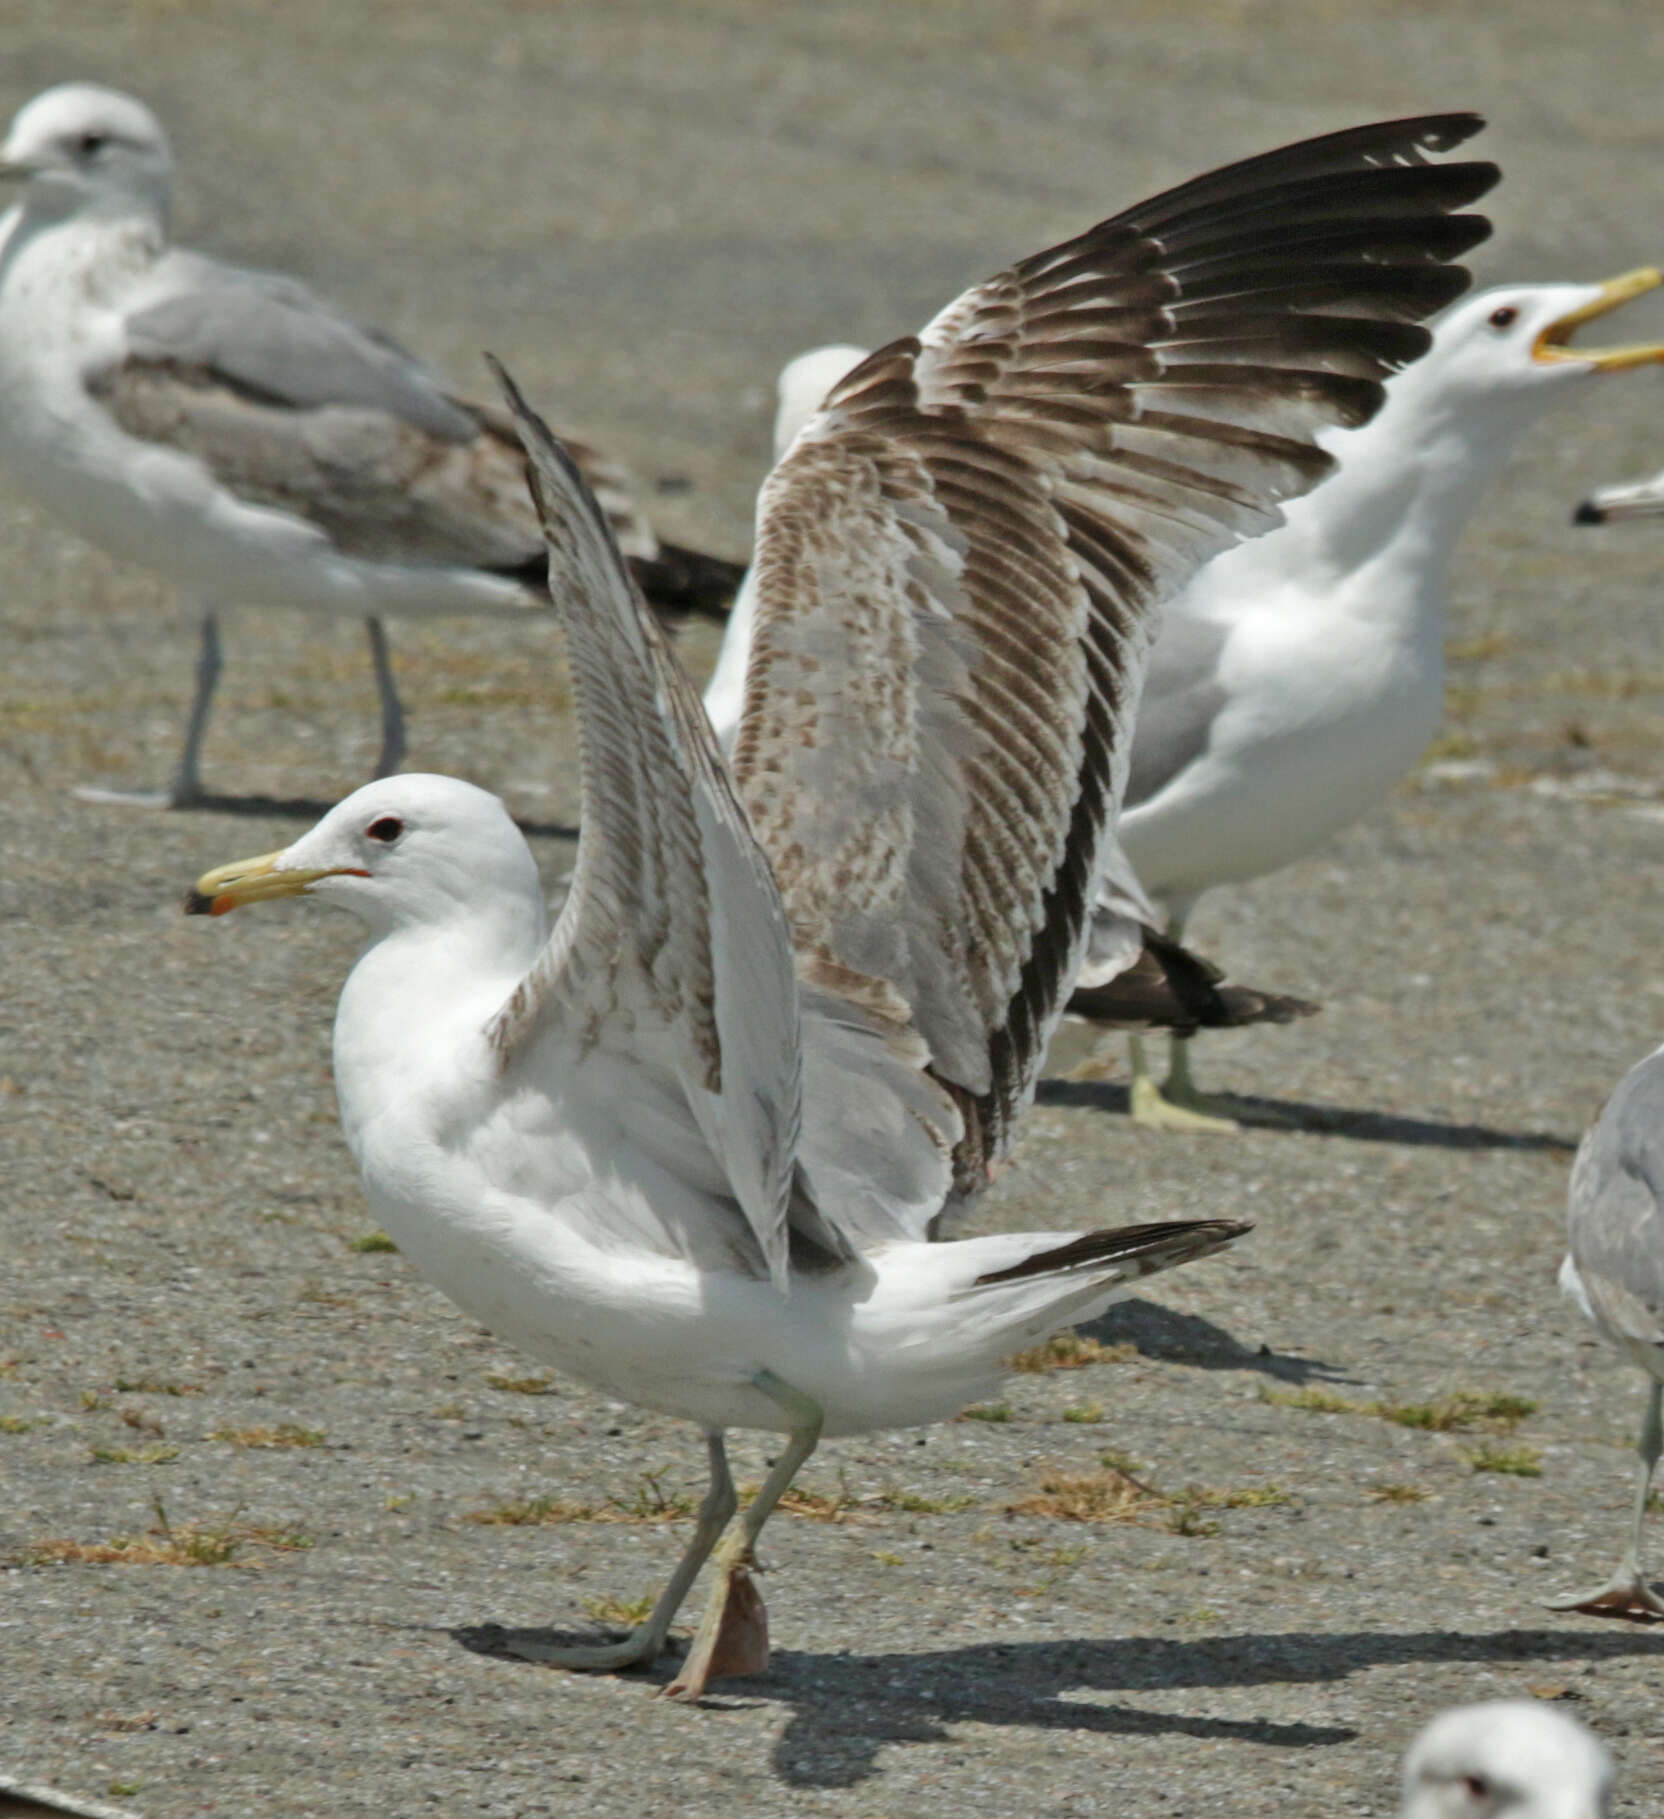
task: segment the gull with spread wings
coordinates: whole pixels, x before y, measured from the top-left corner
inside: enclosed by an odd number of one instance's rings
[[[551,590],[567,631],[582,749],[582,833],[570,895],[551,931],[531,854],[497,799],[453,779],[406,776],[366,785],[284,851],[206,873],[186,904],[200,914],[299,893],[341,904],[371,929],[339,1002],[334,1057],[343,1124],[375,1214],[420,1271],[495,1333],[615,1396],[696,1422],[708,1435],[712,1479],[687,1552],[647,1621],[614,1646],[521,1648],[535,1658],[595,1670],[654,1660],[702,1564],[716,1553],[710,1603],[671,1693],[696,1699],[713,1676],[762,1666],[767,1632],[749,1572],[761,1525],[822,1437],[941,1420],[995,1386],[1004,1356],[1102,1308],[1146,1275],[1218,1249],[1248,1228],[1227,1218],[933,1242],[939,1222],[980,1189],[1008,1148],[1078,965],[1121,792],[1145,656],[1161,601],[1217,548],[1276,522],[1276,507],[1329,470],[1314,432],[1376,410],[1383,376],[1426,347],[1419,321],[1466,282],[1452,262],[1487,231],[1465,208],[1496,179],[1490,164],[1434,161],[1480,125],[1462,114],[1373,125],[1293,146],[1197,179],[980,284],[838,385],[764,487],[759,510],[756,634],[731,762],[656,627],[575,467],[510,387],[550,545]],[[738,1512],[722,1436],[732,1426],[788,1436],[756,1500]]]

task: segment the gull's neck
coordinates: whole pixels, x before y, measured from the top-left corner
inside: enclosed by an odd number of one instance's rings
[[[546,915],[541,893],[501,892],[484,903],[456,906],[447,914],[374,931],[350,973],[339,1002],[334,1033],[334,1061],[343,1127],[355,1152],[360,1135],[382,1112],[448,1092],[467,1092],[471,1080],[486,1085],[494,1070],[483,1032],[533,964],[546,938]]]
[[[1229,553],[1234,589],[1262,566],[1268,578],[1299,574],[1356,618],[1386,620],[1400,629],[1442,639],[1445,581],[1451,557],[1465,525],[1521,435],[1559,396],[1560,386],[1539,383],[1499,397],[1462,396],[1441,385],[1439,372],[1416,366],[1392,380],[1379,416],[1360,428],[1319,436],[1340,467],[1312,493],[1286,506],[1284,529]]]

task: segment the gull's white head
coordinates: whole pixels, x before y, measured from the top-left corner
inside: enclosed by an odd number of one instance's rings
[[[1416,1738],[1405,1759],[1401,1819],[1604,1819],[1609,1812],[1615,1771],[1609,1752],[1585,1727],[1538,1700],[1504,1700],[1455,1708],[1438,1715]]]
[[[783,367],[777,381],[777,409],[773,432],[773,456],[778,462],[806,422],[813,416],[832,387],[867,356],[868,350],[851,344],[829,344],[801,353]]]
[[[94,84],[74,82],[48,89],[26,104],[15,116],[0,149],[0,176],[23,180],[26,211],[38,218],[57,218],[95,208],[146,213],[166,228],[171,196],[172,156],[166,135],[150,110],[135,98]]]
[[[512,930],[512,939],[541,940],[543,913],[542,887],[527,843],[498,798],[466,782],[444,776],[413,774],[377,780],[346,798],[289,848],[218,868],[202,876],[186,898],[186,913],[219,915],[253,902],[294,895],[318,896],[352,911],[379,935],[410,927],[435,927],[463,918],[488,917]]]
[[[1602,348],[1575,345],[1573,333],[1661,284],[1660,272],[1646,267],[1602,283],[1518,285],[1491,288],[1460,301],[1438,319],[1429,351],[1393,381],[1393,394],[1439,396],[1453,412],[1479,414],[1516,407],[1532,416],[1559,396],[1565,386],[1595,374],[1664,362],[1664,345],[1640,343]]]

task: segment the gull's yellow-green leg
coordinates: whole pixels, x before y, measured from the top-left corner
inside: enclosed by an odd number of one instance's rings
[[[671,1624],[703,1565],[737,1510],[737,1497],[726,1457],[723,1435],[716,1431],[706,1435],[710,1465],[710,1486],[698,1512],[694,1536],[649,1617],[618,1644],[556,1645],[517,1640],[508,1645],[510,1652],[524,1659],[578,1671],[610,1672],[637,1665],[650,1665],[663,1652]]]
[[[1664,1451],[1664,1385],[1654,1380],[1649,1386],[1648,1400],[1637,1448],[1638,1464],[1634,1517],[1629,1546],[1611,1578],[1601,1587],[1549,1601],[1549,1608],[1643,1621],[1664,1620],[1664,1602],[1648,1586],[1641,1565],[1645,1518],[1651,1483],[1660,1454]]]
[[[715,1578],[702,1621],[682,1670],[665,1690],[665,1696],[695,1703],[714,1677],[762,1672],[769,1662],[766,1612],[750,1576],[757,1566],[753,1547],[765,1522],[819,1442],[824,1416],[819,1404],[766,1370],[753,1380],[757,1388],[779,1404],[793,1422],[786,1443],[754,1501],[740,1513],[714,1553]]]

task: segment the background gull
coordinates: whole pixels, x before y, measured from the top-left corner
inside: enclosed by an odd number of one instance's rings
[[[1580,1723],[1539,1700],[1507,1699],[1456,1707],[1439,1714],[1422,1729],[1405,1755],[1401,1819],[1603,1819],[1609,1814],[1615,1779],[1614,1762],[1605,1747]]]
[[[725,1527],[709,1608],[673,1692],[696,1698],[712,1675],[758,1667],[767,1645],[748,1571],[758,1530],[822,1435],[939,1420],[993,1383],[1003,1355],[1107,1304],[1142,1274],[1218,1247],[1243,1229],[1230,1221],[926,1241],[1006,1155],[1085,941],[1155,609],[1200,560],[1327,470],[1314,430],[1378,408],[1381,375],[1425,345],[1416,321],[1465,280],[1447,265],[1487,230],[1463,209],[1496,179],[1490,164],[1432,163],[1480,125],[1461,114],[1355,128],[1200,177],[978,285],[839,386],[764,487],[757,558],[757,633],[731,770],[571,464],[521,410],[568,638],[582,743],[580,844],[571,895],[550,932],[531,854],[495,799],[448,778],[395,778],[365,786],[285,851],[205,874],[188,907],[213,913],[277,896],[316,893],[358,912],[372,932],[341,996],[334,1053],[342,1120],[375,1213],[423,1273],[501,1336],[625,1399],[698,1423],[708,1434],[712,1481],[691,1544],[649,1619],[616,1647],[522,1651],[563,1665],[610,1669],[657,1656],[676,1608]],[[756,1500],[737,1518],[721,1433],[735,1425],[788,1436]]]
[[[168,141],[151,111],[130,97],[83,82],[51,88],[19,111],[0,150],[0,167],[26,186],[0,248],[0,455],[16,488],[97,544],[165,573],[199,602],[201,635],[195,694],[175,778],[162,796],[94,796],[180,805],[202,796],[199,759],[221,663],[218,609],[234,603],[301,607],[365,621],[383,713],[377,776],[396,770],[406,747],[382,617],[466,613],[523,616],[546,605],[543,541],[523,483],[521,450],[499,411],[465,402],[388,337],[347,320],[289,277],[233,267],[168,244],[173,166]],[[650,600],[667,609],[723,610],[739,577],[737,566],[659,542],[634,502],[631,478],[620,465],[584,448],[576,451]]]
[[[1217,557],[1169,605],[1141,702],[1120,839],[1133,871],[1168,913],[1168,933],[1179,939],[1199,897],[1212,886],[1259,877],[1304,855],[1378,802],[1416,762],[1443,720],[1446,576],[1460,533],[1522,432],[1590,377],[1664,359],[1656,344],[1593,351],[1566,345],[1573,330],[1658,284],[1659,274],[1645,268],[1605,283],[1500,286],[1463,300],[1436,324],[1430,351],[1387,385],[1387,404],[1370,424],[1323,434],[1338,470],[1308,498],[1292,504],[1279,531]],[[1134,1052],[1134,1116],[1167,1128],[1231,1128],[1229,1118],[1194,1090],[1183,1040],[1175,1042],[1170,1076],[1159,1092]]]
[[[1568,1190],[1567,1253],[1560,1271],[1560,1284],[1608,1343],[1648,1375],[1647,1400],[1639,1438],[1636,1498],[1631,1538],[1619,1566],[1604,1586],[1556,1600],[1555,1607],[1639,1619],[1664,1619],[1664,1602],[1647,1585],[1641,1565],[1647,1504],[1653,1474],[1664,1443],[1664,1194],[1664,1048],[1634,1066],[1617,1087],[1578,1151]]]
[[[1573,521],[1580,524],[1598,524],[1664,515],[1664,469],[1647,479],[1613,484],[1597,489],[1580,502],[1573,514]]]

